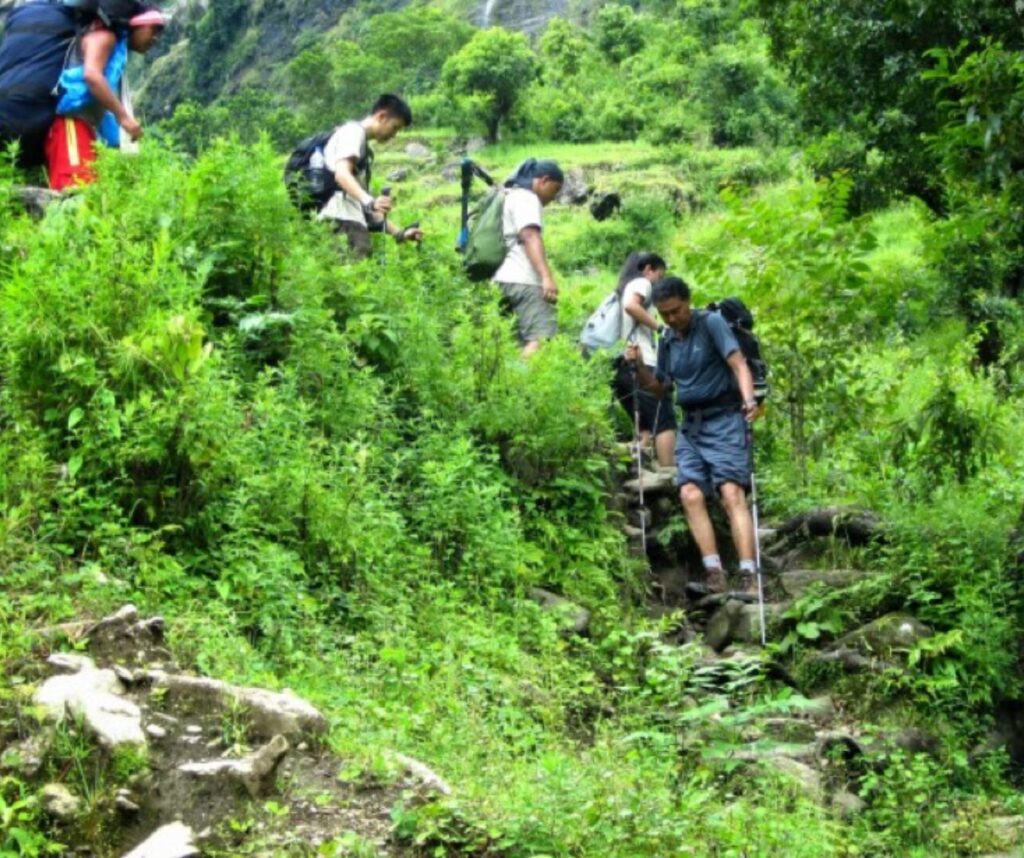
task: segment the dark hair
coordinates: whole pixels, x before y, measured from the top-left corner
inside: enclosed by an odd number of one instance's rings
[[[673,276],[669,276],[662,279],[654,288],[652,294],[652,302],[656,304],[672,298],[677,298],[684,301],[689,301],[691,296],[690,287],[679,277]]]
[[[667,264],[661,256],[652,252],[633,251],[627,257],[620,270],[616,288],[621,291],[630,282],[640,276],[646,267],[651,267],[657,269],[667,269]]]
[[[413,122],[413,117],[411,109],[407,103],[399,96],[392,94],[382,94],[376,101],[370,111],[371,115],[376,113],[382,110],[387,112],[390,116],[400,119],[406,127],[411,126]]]
[[[506,187],[518,187],[531,189],[533,180],[539,178],[548,178],[563,185],[565,179],[563,171],[556,162],[549,160],[539,160],[530,158],[520,164],[510,178],[504,183]]]

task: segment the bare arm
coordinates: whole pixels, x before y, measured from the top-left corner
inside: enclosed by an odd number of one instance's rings
[[[519,238],[524,248],[524,252],[531,264],[541,277],[543,297],[551,303],[557,303],[558,289],[550,270],[547,260],[541,230],[535,226],[528,226],[520,231]]]
[[[638,293],[633,293],[624,308],[626,313],[637,322],[644,325],[654,331],[658,329],[658,322],[647,310],[644,305],[643,297]]]
[[[658,380],[654,373],[643,363],[639,346],[632,344],[626,347],[624,354],[625,359],[634,363],[636,369],[639,385],[658,399],[662,398],[669,388],[670,384]]]
[[[392,203],[389,197],[374,198],[366,189],[362,188],[355,174],[355,159],[351,158],[340,159],[335,174],[336,184],[345,194],[357,201],[362,205],[372,200],[374,201],[374,212],[381,217],[385,217],[392,207]]]
[[[89,32],[82,37],[83,75],[86,84],[91,94],[102,107],[113,114],[120,126],[136,141],[142,136],[141,126],[127,111],[107,81],[105,75],[105,69],[116,43],[116,36],[112,31],[99,29]]]
[[[746,360],[741,351],[737,350],[731,353],[727,358],[727,362],[736,379],[743,402],[743,411],[748,420],[753,420],[758,411],[754,390],[753,378]]]

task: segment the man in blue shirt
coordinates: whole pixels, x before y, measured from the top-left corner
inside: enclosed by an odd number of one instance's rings
[[[756,597],[757,589],[754,531],[746,496],[751,484],[752,468],[749,425],[758,413],[752,375],[736,339],[725,320],[719,314],[692,310],[689,286],[678,277],[666,277],[654,289],[652,299],[667,329],[659,342],[657,366],[653,373],[643,364],[636,346],[626,350],[626,358],[635,362],[641,386],[658,398],[674,385],[678,404],[684,409],[685,419],[676,442],[676,461],[681,503],[693,536],[701,552],[709,592],[725,592],[728,588],[706,502],[717,492],[728,517],[733,538],[740,561],[740,592]]]

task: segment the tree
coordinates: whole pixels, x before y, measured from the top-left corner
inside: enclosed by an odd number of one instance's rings
[[[936,132],[943,123],[932,84],[921,77],[934,63],[926,54],[931,48],[954,48],[962,42],[977,47],[986,36],[1000,35],[1018,45],[1023,37],[1018,14],[1008,0],[863,0],[854,4],[844,0],[758,0],[758,8],[766,21],[776,57],[785,62],[799,88],[805,124],[814,131],[852,132],[863,140],[865,152],[875,150],[886,159],[880,177],[893,191],[914,193],[936,210],[943,210],[942,183],[934,154],[923,143],[923,136]]]
[[[539,64],[523,33],[512,33],[496,27],[477,32],[465,46],[445,62],[442,72],[442,84],[457,104],[472,105],[476,111],[482,112],[488,138],[492,143],[497,140],[501,123],[508,117],[539,72]]]
[[[613,62],[618,63],[640,50],[643,46],[640,21],[632,8],[624,5],[614,3],[602,5],[596,17],[594,26],[596,41],[599,48]]]
[[[424,93],[430,90],[437,82],[446,59],[454,54],[469,41],[474,31],[472,26],[460,18],[435,8],[417,5],[398,12],[381,13],[370,18],[365,37],[360,40],[366,53],[383,61],[389,68],[387,85],[380,88],[408,93]]]

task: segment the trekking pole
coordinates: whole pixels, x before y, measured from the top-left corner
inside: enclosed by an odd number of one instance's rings
[[[638,484],[641,539],[643,553],[645,558],[647,557],[646,517],[647,511],[645,504],[642,459],[642,447],[640,439],[639,385],[639,374],[634,364],[632,368],[633,380],[633,427],[634,435],[633,439],[636,453],[637,473]],[[628,344],[635,344],[635,327],[627,341]]]
[[[759,517],[757,484],[754,463],[753,429],[751,425],[748,429],[749,446],[751,458],[751,502],[753,531],[755,546],[755,567],[757,586],[761,640],[762,646],[766,646],[767,641],[766,634],[766,623],[759,529]]]
[[[386,266],[387,256],[387,248],[386,244],[388,236],[387,228],[388,224],[388,217],[386,212],[383,216],[383,225],[382,227],[383,237],[381,257],[380,261],[382,266]],[[390,198],[391,194],[391,186],[382,187],[381,196]]]

